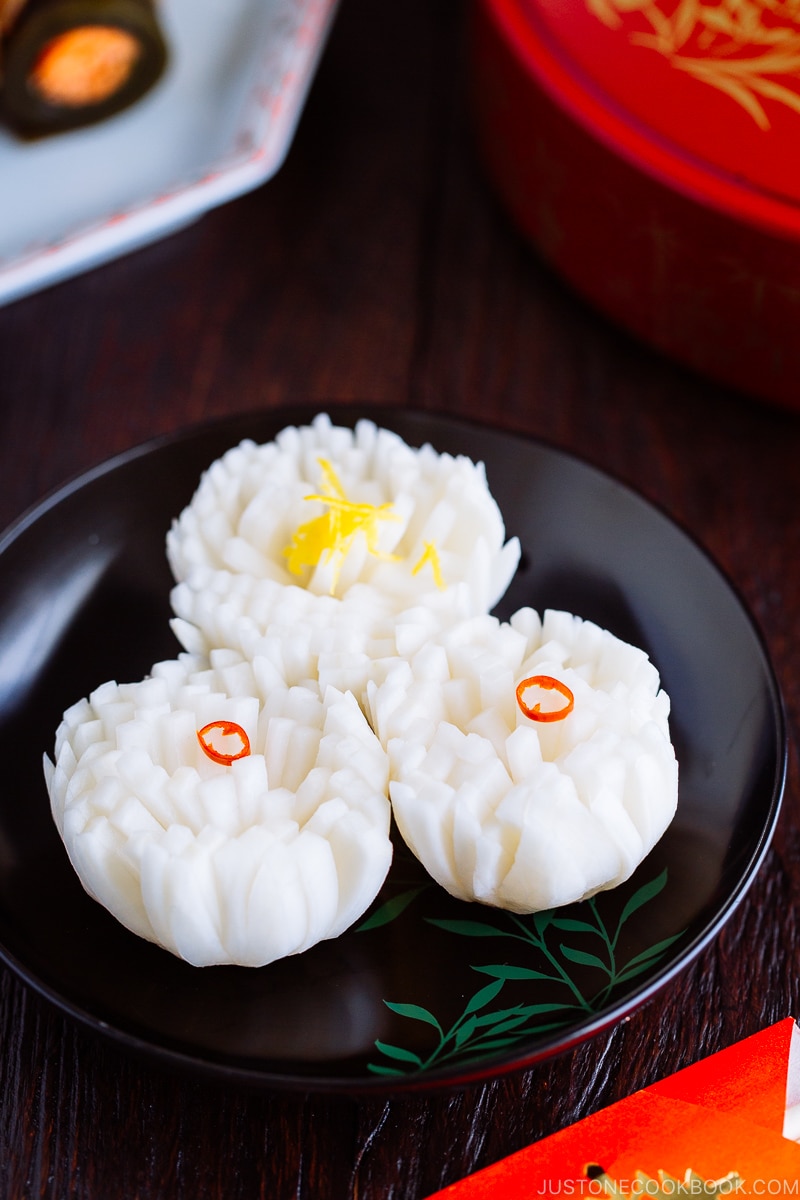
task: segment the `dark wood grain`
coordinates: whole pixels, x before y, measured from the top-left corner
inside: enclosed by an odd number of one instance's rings
[[[630,1019],[552,1062],[471,1088],[386,1098],[264,1093],[174,1073],[76,1025],[4,968],[0,969],[0,1196],[87,1200],[224,1199],[413,1200],[783,1016],[800,1013],[800,853],[796,735],[800,713],[800,417],[723,389],[672,365],[610,326],[556,280],[521,241],[488,190],[472,151],[464,78],[464,7],[461,0],[344,0],[288,160],[274,180],[160,243],[0,310],[0,527],[76,473],[147,439],[217,415],[307,401],[329,409],[351,400],[459,414],[549,439],[630,483],[688,529],[726,571],[762,629],[785,696],[792,745],[788,789],[776,837],[753,887],[719,936],[683,974]]]

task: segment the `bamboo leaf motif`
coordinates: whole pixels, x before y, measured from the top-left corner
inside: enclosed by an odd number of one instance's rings
[[[422,1066],[422,1060],[418,1055],[404,1048],[392,1045],[376,1039],[375,1046],[388,1057],[400,1061],[412,1064],[417,1067]]]
[[[564,932],[594,932],[595,927],[590,922],[571,918],[561,918],[555,917],[552,922],[552,926],[557,929]]]
[[[456,1048],[459,1048],[471,1038],[477,1026],[477,1018],[473,1016],[456,1030],[454,1039]]]
[[[617,974],[616,985],[627,982],[634,977],[651,969],[655,960],[663,954],[681,935],[679,934],[662,940],[653,947],[630,960],[622,970]]]
[[[442,1030],[438,1020],[425,1008],[415,1004],[403,1003],[393,1003],[385,1000],[386,1006],[399,1015],[415,1020],[421,1021],[431,1025],[441,1034]]]
[[[425,890],[425,886],[420,886],[409,889],[402,893],[392,897],[377,909],[357,927],[357,931],[362,932],[380,927],[396,919],[421,892]]]
[[[660,896],[667,884],[667,870],[637,888],[628,898],[611,927],[605,920],[594,897],[572,910],[547,911],[524,917],[494,909],[492,920],[426,918],[426,922],[446,934],[478,941],[493,939],[507,948],[521,946],[528,961],[500,961],[471,965],[471,970],[489,979],[467,999],[459,1016],[448,1026],[420,1004],[383,1001],[394,1014],[435,1030],[434,1044],[427,1055],[377,1040],[374,1048],[388,1061],[368,1064],[371,1072],[383,1075],[424,1071],[456,1061],[471,1061],[564,1026],[601,1010],[615,991],[653,967],[683,935],[674,933],[626,957],[620,951],[622,935],[629,920]],[[537,1001],[491,1007],[505,989],[525,988],[528,992],[544,985],[547,991]],[[601,981],[585,995],[584,975]]]
[[[553,921],[555,917],[553,910],[544,910],[533,915],[533,921],[536,932],[541,937],[547,928]]]
[[[469,1001],[465,1010],[466,1013],[474,1013],[494,999],[502,988],[504,982],[502,979],[498,979],[478,991]]]
[[[430,923],[443,930],[469,937],[497,937],[497,928],[489,923],[461,920],[430,919]]]
[[[667,872],[665,868],[656,878],[640,887],[626,903],[620,916],[620,924],[624,924],[634,912],[649,902],[662,892],[667,883]]]
[[[562,955],[571,962],[605,971],[606,965],[600,957],[594,954],[579,949],[573,948],[562,943],[559,947]]]
[[[476,966],[474,970],[493,976],[498,979],[519,981],[524,980],[557,980],[558,976],[526,967],[507,964]]]

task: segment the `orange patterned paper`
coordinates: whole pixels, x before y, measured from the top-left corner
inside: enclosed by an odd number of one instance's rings
[[[531,1200],[538,1196],[617,1196],[646,1197],[730,1195],[743,1196],[800,1196],[800,1145],[782,1135],[787,1106],[796,1102],[796,1056],[800,1034],[792,1017],[601,1111],[438,1193],[432,1200]]]

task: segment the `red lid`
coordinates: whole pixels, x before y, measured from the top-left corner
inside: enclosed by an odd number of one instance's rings
[[[539,84],[599,140],[693,198],[773,231],[800,237],[800,6],[793,0],[614,0],[493,0],[495,15]]]

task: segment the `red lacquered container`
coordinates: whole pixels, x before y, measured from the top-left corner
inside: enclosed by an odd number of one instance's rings
[[[800,9],[790,0],[540,0],[475,0],[472,14],[471,71],[479,148],[490,176],[517,224],[558,273],[605,315],[675,359],[726,384],[792,408],[800,408]]]

